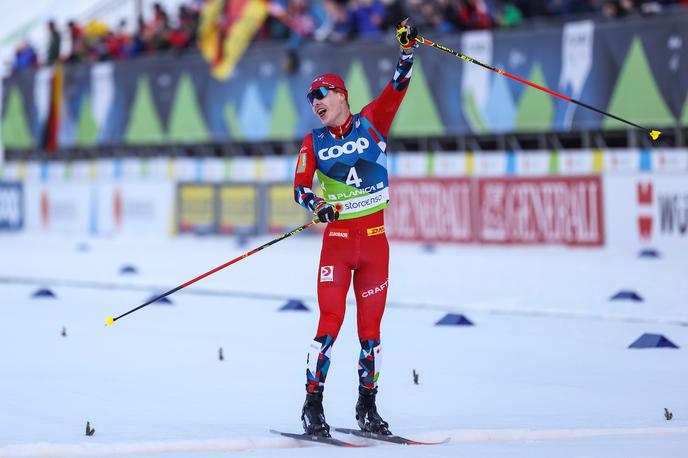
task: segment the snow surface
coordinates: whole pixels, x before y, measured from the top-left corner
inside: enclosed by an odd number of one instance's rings
[[[688,260],[682,252],[664,252],[662,259],[638,259],[636,250],[438,246],[431,249],[415,244],[393,243],[388,307],[383,322],[383,365],[377,406],[394,432],[420,440],[452,439],[447,445],[410,447],[378,444],[339,435],[343,439],[375,446],[356,450],[306,444],[269,434],[269,428],[299,432],[305,380],[305,355],[317,323],[315,290],[320,238],[299,233],[171,296],[173,306],[151,305],[105,328],[105,317],[119,315],[147,300],[152,294],[176,286],[268,240],[260,237],[241,247],[231,238],[73,240],[54,237],[0,236],[0,457],[57,456],[302,457],[328,456],[425,457],[679,457],[688,455]],[[358,345],[352,304],[335,348],[325,394],[325,410],[329,424],[354,428],[353,408],[356,400]],[[664,334],[681,349],[628,350],[628,345],[645,332]],[[463,313],[477,325],[470,327],[437,327],[433,324],[448,312]],[[621,289],[633,289],[646,299],[641,304],[607,300]],[[276,312],[289,297],[303,299],[313,312]],[[58,299],[31,299],[31,294],[41,286],[52,286]],[[138,266],[140,275],[121,276],[118,269],[127,263]],[[97,430],[93,437],[84,437],[86,420]],[[664,419],[665,406],[675,415],[671,422]],[[419,372],[420,385],[413,385],[412,370]],[[222,346],[225,360],[217,359]]]

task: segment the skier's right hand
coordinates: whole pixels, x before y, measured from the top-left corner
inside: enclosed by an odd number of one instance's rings
[[[338,219],[339,213],[334,206],[324,201],[319,202],[314,209],[314,214],[318,217],[319,222],[323,222],[330,223]]]

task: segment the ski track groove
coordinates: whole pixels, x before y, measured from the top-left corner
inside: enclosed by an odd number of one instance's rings
[[[396,301],[388,301],[386,307],[399,309],[479,312],[500,315],[546,318],[581,319],[587,320],[658,324],[688,327],[688,321],[665,317],[651,318],[617,314],[609,314],[567,311],[520,308],[501,309],[487,306],[483,307],[425,303],[408,303]],[[136,291],[166,291],[173,288],[169,286],[147,284],[123,283],[83,280],[48,278],[0,276],[0,283],[13,284],[20,284],[92,289]],[[186,294],[190,295],[232,297],[245,299],[286,301],[292,299],[299,299],[305,301],[317,303],[317,298],[313,296],[293,295],[233,290],[202,288],[193,288],[188,290],[181,290],[174,294]],[[347,305],[355,305],[354,301],[348,300]]]
[[[92,456],[147,454],[218,452],[246,451],[255,449],[317,447],[321,445],[301,443],[295,439],[266,437],[258,437],[215,440],[126,443],[98,444],[61,444],[39,443],[0,447],[0,458]],[[526,430],[513,429],[497,430],[455,430],[423,433],[414,436],[415,440],[438,440],[449,437],[449,443],[466,442],[528,441],[539,440],[560,440],[614,436],[637,436],[683,434],[688,433],[688,427],[645,427],[641,428],[600,428],[578,429]],[[395,447],[399,445],[376,442],[375,446]]]

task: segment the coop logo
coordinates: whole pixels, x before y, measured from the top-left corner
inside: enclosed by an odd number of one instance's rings
[[[334,275],[333,274],[334,270],[333,266],[321,266],[320,271],[320,282],[333,282],[334,280]]]
[[[361,137],[354,141],[347,142],[342,145],[335,145],[329,148],[323,148],[318,151],[318,155],[321,160],[325,160],[337,158],[345,154],[353,154],[355,151],[362,155],[368,147],[370,143],[366,138]]]
[[[362,298],[367,298],[384,291],[387,288],[388,284],[388,280],[385,281],[385,282],[380,285],[366,291],[362,294]]]
[[[18,184],[0,184],[0,230],[17,230],[21,228],[23,223],[22,212],[22,187]]]

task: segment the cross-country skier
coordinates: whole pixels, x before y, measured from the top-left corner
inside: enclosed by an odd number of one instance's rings
[[[375,400],[381,362],[380,323],[385,307],[388,282],[389,249],[384,226],[384,212],[389,200],[386,143],[392,122],[410,83],[417,30],[405,20],[397,26],[396,36],[402,50],[393,78],[378,97],[354,115],[350,112],[347,89],[342,78],[335,74],[323,74],[314,79],[307,94],[312,110],[325,127],[314,130],[304,138],[299,154],[295,173],[294,188],[296,201],[317,216],[319,221],[328,223],[323,238],[318,277],[319,324],[308,354],[306,376],[306,397],[301,416],[305,433],[330,437],[322,405],[324,385],[330,363],[330,353],[344,319],[346,297],[352,278],[356,297],[358,333],[361,346],[358,368],[359,378],[359,397],[355,408],[357,421],[362,430],[389,435],[388,423],[377,412]],[[311,190],[313,177],[316,172],[325,198],[320,198]]]

